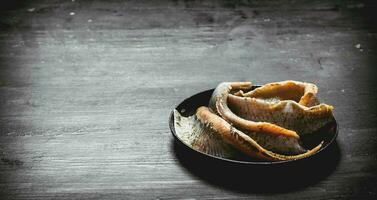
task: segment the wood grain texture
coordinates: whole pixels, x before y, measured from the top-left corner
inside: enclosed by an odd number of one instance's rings
[[[0,191],[1,199],[154,199],[201,198],[218,199],[307,199],[376,198],[377,147],[376,68],[377,61],[376,3],[372,1],[189,1],[56,1],[9,1],[0,10]],[[312,82],[318,85],[321,100],[335,107],[335,114],[340,127],[337,143],[338,153],[334,160],[339,160],[329,173],[317,180],[289,190],[275,190],[277,186],[270,186],[271,191],[252,188],[257,184],[252,179],[248,182],[234,183],[235,187],[230,187],[204,177],[179,160],[168,125],[168,117],[175,105],[185,98],[203,90],[215,87],[221,81],[250,81],[259,84],[288,79]],[[250,189],[236,190],[246,185],[250,185]]]

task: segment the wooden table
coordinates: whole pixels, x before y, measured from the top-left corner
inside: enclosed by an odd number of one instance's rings
[[[377,89],[376,3],[372,1],[291,1],[283,0],[265,1],[119,1],[16,1],[9,1],[0,8],[0,187],[1,199],[137,199],[174,199],[181,198],[240,199],[274,199],[377,198],[377,165]],[[180,161],[168,124],[168,117],[175,105],[188,96],[213,87],[223,81],[250,81],[259,84],[289,79],[317,83],[322,101],[334,106],[336,118],[339,124],[339,135],[336,145],[337,151],[330,171],[316,180],[307,183],[294,174],[281,185],[274,184],[258,187],[258,180],[222,184],[206,177]],[[317,173],[315,167],[308,169],[307,174]],[[293,184],[301,187],[283,188]]]

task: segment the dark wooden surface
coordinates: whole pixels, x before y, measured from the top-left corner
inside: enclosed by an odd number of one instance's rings
[[[0,17],[0,199],[82,199],[93,198],[146,199],[157,198],[264,199],[277,198],[281,199],[376,198],[377,166],[377,89],[376,4],[372,1],[195,1],[47,1],[9,1],[1,5]],[[296,179],[294,172],[282,185],[270,184],[258,189],[259,181],[251,179],[224,185],[207,178],[180,160],[168,126],[168,116],[175,105],[185,98],[200,91],[215,87],[221,81],[250,81],[260,84],[288,79],[312,82],[318,85],[322,101],[333,105],[340,128],[336,145],[338,150],[332,160],[337,160],[328,173],[306,184],[305,179]],[[317,165],[307,170],[307,174],[315,174]],[[302,185],[285,190],[285,185]],[[276,182],[271,178],[265,182]]]

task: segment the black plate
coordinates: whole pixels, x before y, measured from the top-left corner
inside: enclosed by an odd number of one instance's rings
[[[307,138],[302,137],[303,145],[307,148],[311,148],[319,144],[320,141],[324,140],[324,143],[321,149],[312,156],[301,159],[296,160],[280,161],[265,161],[253,160],[242,155],[236,159],[229,159],[218,157],[201,152],[192,148],[184,143],[177,135],[175,131],[174,120],[174,111],[172,111],[170,115],[169,124],[172,133],[179,146],[186,151],[187,155],[201,157],[202,159],[215,161],[217,162],[240,165],[273,165],[287,163],[297,162],[303,160],[313,159],[319,157],[335,140],[338,134],[338,127],[337,123],[335,119],[319,130],[317,134],[312,134],[311,138],[307,137]],[[199,93],[192,96],[186,99],[182,102],[175,108],[181,115],[186,117],[195,114],[197,108],[201,106],[207,106],[214,89],[210,89]],[[260,86],[253,86],[252,90],[253,89]]]

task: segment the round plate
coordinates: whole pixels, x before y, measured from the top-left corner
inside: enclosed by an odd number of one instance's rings
[[[194,149],[187,145],[180,139],[176,133],[174,124],[174,110],[170,113],[169,125],[172,133],[180,148],[184,148],[190,155],[197,156],[210,160],[215,160],[221,162],[237,164],[246,165],[272,165],[286,163],[296,162],[301,160],[305,160],[312,159],[317,157],[324,152],[324,150],[330,146],[335,140],[337,136],[338,132],[338,127],[337,123],[335,119],[329,123],[319,130],[314,134],[309,134],[312,136],[301,137],[302,143],[303,141],[303,146],[309,149],[319,144],[323,139],[324,143],[320,150],[314,154],[308,157],[301,159],[296,160],[278,161],[266,161],[254,160],[245,156],[240,153],[240,156],[235,159],[228,159],[207,154]],[[181,115],[186,117],[195,114],[196,110],[201,106],[207,106],[214,89],[210,89],[196,94],[188,98],[183,101],[177,106],[175,108]],[[253,89],[261,86],[253,86],[252,90]]]

